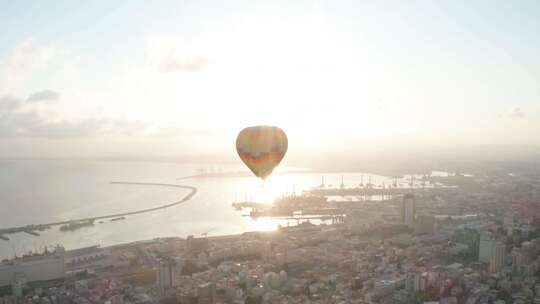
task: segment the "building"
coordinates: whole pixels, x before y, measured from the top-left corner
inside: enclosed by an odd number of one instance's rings
[[[29,255],[19,258],[17,258],[0,263],[0,286],[8,286],[25,282],[29,283],[41,281],[48,281],[62,279],[65,277],[65,249],[58,245],[54,252],[46,252],[39,254]]]
[[[490,263],[494,247],[496,242],[495,241],[490,234],[483,233],[480,235],[479,250],[479,262]]]
[[[15,304],[19,303],[17,297],[13,295],[7,296],[0,297],[0,304]]]
[[[479,231],[473,230],[470,233],[470,238],[467,244],[469,247],[469,252],[473,260],[478,261],[479,257],[480,237],[480,233],[477,232]]]
[[[401,209],[401,215],[402,223],[407,226],[411,228],[413,228],[415,218],[416,206],[416,201],[414,195],[409,193],[410,194],[406,194],[403,198]]]
[[[112,264],[110,257],[111,255],[109,249],[104,249],[98,245],[66,251],[65,256],[65,263],[67,271],[80,269],[87,268],[93,268],[106,267]]]
[[[465,228],[466,229],[461,229],[456,232],[456,241],[459,243],[464,244],[468,246],[468,255],[470,259],[474,261],[479,261],[480,234],[477,230],[473,229]]]
[[[515,212],[511,211],[509,211],[504,214],[503,223],[508,236],[512,236],[515,222]]]
[[[483,262],[488,264],[490,272],[495,273],[500,272],[504,264],[506,256],[506,248],[505,244],[494,239],[492,237],[490,234],[481,234],[480,238],[479,257],[479,261]]]
[[[12,290],[13,295],[14,295],[19,298],[23,295],[23,291],[26,285],[27,281],[25,275],[21,273],[17,273],[14,278],[11,284]]]
[[[430,215],[422,215],[420,216],[419,216],[414,224],[414,232],[417,234],[433,234],[435,230],[436,220],[435,222],[435,217]]]
[[[522,273],[524,256],[520,248],[514,248],[511,253],[512,259],[512,273],[516,275],[521,275]]]
[[[216,302],[216,294],[215,285],[212,283],[206,283],[198,286],[197,291],[198,303],[201,304],[215,304]]]
[[[177,279],[181,274],[183,265],[183,261],[180,259],[168,258],[160,261],[159,264],[157,274],[157,282],[160,292],[163,294],[169,289],[177,286]]]
[[[415,292],[421,292],[426,290],[427,286],[427,273],[415,273],[414,276],[414,282],[413,287]]]
[[[492,254],[489,265],[489,270],[493,273],[497,273],[501,271],[504,265],[504,263],[506,256],[506,248],[505,244],[501,242],[497,242],[493,247]]]

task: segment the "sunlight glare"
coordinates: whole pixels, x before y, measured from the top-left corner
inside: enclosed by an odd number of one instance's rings
[[[268,218],[264,217],[266,218],[261,218],[253,219],[248,222],[248,231],[273,231],[277,230],[280,223],[279,221],[271,218]]]
[[[278,197],[287,192],[286,179],[282,176],[271,176],[264,181],[257,179],[256,188],[253,194],[253,198],[255,202],[270,204]]]

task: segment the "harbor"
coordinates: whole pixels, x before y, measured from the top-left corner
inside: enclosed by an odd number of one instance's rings
[[[343,175],[339,187],[326,186],[323,177],[320,185],[305,190],[300,194],[292,193],[284,194],[276,198],[270,203],[265,203],[249,200],[233,202],[232,206],[235,210],[243,212],[243,216],[248,216],[254,219],[261,218],[271,218],[297,222],[313,220],[330,221],[334,224],[344,222],[348,214],[375,212],[394,208],[404,195],[415,192],[420,196],[428,196],[443,192],[455,192],[457,188],[426,182],[428,178],[423,176],[418,183],[412,175],[406,183],[399,183],[396,176],[391,185],[386,187],[384,183],[377,185],[372,183],[370,176],[368,182],[364,184],[362,176],[359,186],[349,187],[345,185]],[[391,213],[383,215],[386,219],[398,216]]]
[[[36,237],[41,235],[37,231],[43,231],[49,229],[54,226],[60,226],[59,230],[63,232],[74,231],[86,227],[94,226],[94,221],[105,219],[111,219],[116,221],[125,219],[127,216],[141,214],[164,209],[178,205],[188,201],[197,193],[198,189],[195,187],[175,184],[155,183],[131,182],[116,181],[110,183],[113,184],[146,186],[173,187],[190,190],[190,192],[181,199],[177,201],[167,204],[154,207],[120,213],[110,214],[100,216],[71,220],[54,222],[42,224],[32,224],[23,226],[0,229],[0,239],[6,241],[11,240],[6,235],[18,233],[25,233]]]

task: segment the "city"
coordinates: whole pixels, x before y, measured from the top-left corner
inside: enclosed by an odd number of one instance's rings
[[[528,177],[514,174],[491,176],[457,175],[436,179],[445,186],[402,189],[408,193],[394,195],[389,199],[381,201],[364,201],[346,205],[344,220],[315,226],[308,220],[274,231],[245,233],[237,235],[155,239],[107,247],[95,246],[67,251],[60,246],[48,251],[5,261],[0,266],[0,283],[3,295],[0,303],[273,303],[525,303],[540,303],[540,210],[532,199],[540,193],[540,186]]]
[[[540,304],[540,31],[540,0],[474,0],[226,0],[0,0],[0,304]]]

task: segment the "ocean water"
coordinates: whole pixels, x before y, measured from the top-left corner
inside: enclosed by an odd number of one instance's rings
[[[251,231],[276,229],[277,225],[286,222],[265,218],[254,220],[231,207],[233,201],[251,200],[269,202],[274,198],[285,193],[299,193],[303,190],[320,185],[322,175],[327,185],[339,186],[343,174],[346,186],[357,186],[363,178],[363,182],[367,183],[369,174],[373,185],[391,184],[392,180],[386,177],[364,173],[317,173],[303,170],[292,172],[290,168],[281,168],[265,182],[248,175],[178,179],[183,177],[196,175],[199,168],[214,168],[218,166],[155,162],[85,161],[45,161],[23,160],[12,161],[2,160],[0,164],[0,228],[69,220],[148,208],[176,201],[185,196],[190,190],[168,187],[111,184],[111,181],[166,183],[195,186],[199,191],[190,201],[165,209],[138,215],[129,216],[124,220],[111,222],[110,220],[74,231],[60,232],[57,226],[45,231],[40,231],[41,236],[33,236],[25,233],[9,234],[10,241],[0,240],[0,258],[9,258],[26,252],[40,250],[45,246],[60,244],[69,249],[99,244],[103,246],[161,237],[199,235],[211,229],[210,235],[222,235]],[[219,170],[236,172],[245,168],[238,166],[219,166]],[[406,177],[399,181],[405,184]]]

